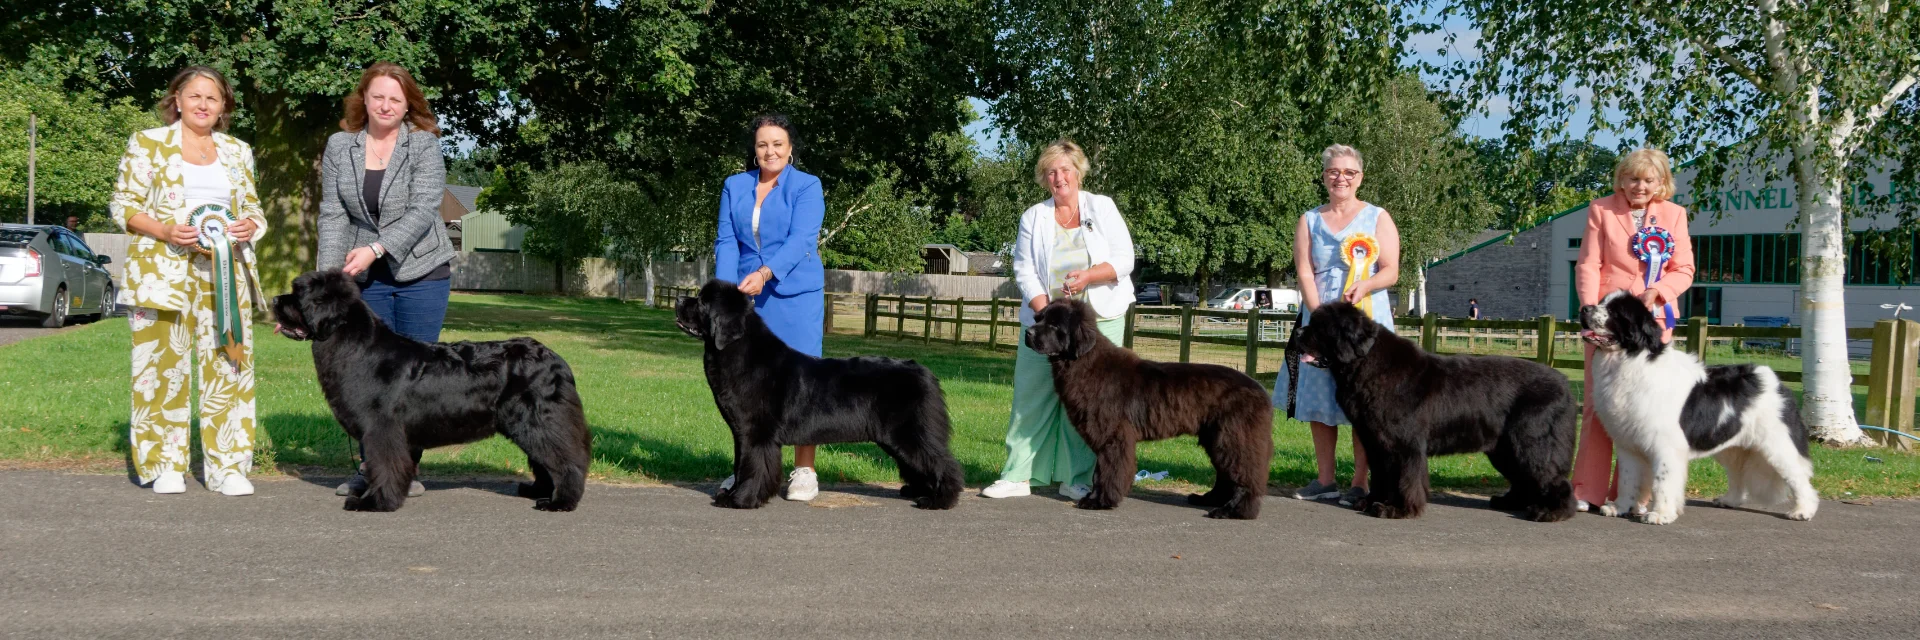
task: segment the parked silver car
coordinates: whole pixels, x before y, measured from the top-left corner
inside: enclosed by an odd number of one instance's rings
[[[21,314],[43,318],[45,327],[62,327],[73,315],[88,315],[98,318],[112,315],[116,308],[114,282],[106,268],[111,258],[94,254],[80,235],[62,227],[0,224],[0,314]]]

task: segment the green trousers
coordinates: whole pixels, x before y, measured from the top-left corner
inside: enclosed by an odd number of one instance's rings
[[[1074,428],[1055,390],[1050,364],[1045,356],[1030,350],[1021,339],[1016,357],[1012,406],[1005,443],[1008,449],[1008,458],[1000,476],[1001,480],[1042,485],[1058,482],[1070,484],[1091,484],[1096,457]],[[1125,323],[1124,318],[1098,321],[1098,330],[1116,344],[1122,343]]]

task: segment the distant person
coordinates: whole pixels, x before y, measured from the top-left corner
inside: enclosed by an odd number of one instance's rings
[[[1467,318],[1470,319],[1476,320],[1480,319],[1480,309],[1475,298],[1470,298],[1468,307]]]
[[[1695,265],[1688,227],[1688,215],[1684,207],[1669,201],[1675,190],[1669,157],[1662,151],[1650,148],[1633,151],[1621,157],[1614,171],[1614,194],[1591,202],[1576,267],[1577,294],[1582,305],[1594,305],[1611,292],[1625,290],[1639,298],[1664,321],[1669,308],[1677,304],[1694,281]],[[1585,403],[1572,477],[1577,509],[1584,511],[1617,498],[1619,477],[1614,465],[1612,440],[1593,411],[1592,403]],[[1671,254],[1648,287],[1648,264],[1635,256],[1633,241],[1643,230],[1650,235],[1663,231],[1670,237]],[[1585,393],[1592,393],[1590,368],[1595,348],[1591,343],[1585,345],[1586,372]],[[1663,324],[1662,342],[1671,342],[1672,328]]]
[[[320,269],[338,269],[360,281],[361,296],[375,315],[396,332],[420,342],[438,343],[450,297],[451,261],[455,254],[438,211],[445,189],[445,163],[441,149],[437,119],[409,71],[389,62],[377,62],[366,69],[354,91],[345,98],[341,130],[328,138],[322,162],[318,263]],[[357,495],[365,490],[365,476],[358,471],[335,490],[337,495]],[[409,496],[423,495],[425,487],[416,480],[409,486]]]
[[[737,283],[739,290],[753,297],[756,313],[787,346],[808,356],[821,357],[823,349],[825,309],[824,267],[818,252],[819,236],[825,213],[821,180],[792,166],[799,141],[792,124],[785,115],[769,114],[754,118],[747,130],[749,170],[727,177],[723,183],[715,248],[715,278]],[[785,497],[789,500],[809,501],[819,492],[814,445],[794,446],[795,469],[791,472]],[[733,487],[733,475],[721,483],[722,491]]]
[[[1365,306],[1374,320],[1389,329],[1394,328],[1389,289],[1397,282],[1400,240],[1396,225],[1388,211],[1359,199],[1357,193],[1363,178],[1361,153],[1349,146],[1336,144],[1324,149],[1322,181],[1328,196],[1328,203],[1302,214],[1296,230],[1294,255],[1305,309],[1299,323],[1306,326],[1312,312],[1325,302],[1342,301]],[[1337,425],[1351,424],[1334,397],[1334,381],[1326,369],[1300,366],[1295,388],[1295,416],[1310,425],[1318,474],[1316,479],[1293,494],[1295,498],[1307,500],[1338,498],[1341,504],[1350,506],[1367,494],[1369,470],[1364,449],[1356,438],[1353,443],[1354,473],[1350,489],[1343,495],[1336,485],[1335,449],[1338,439]],[[1361,248],[1361,235],[1374,239],[1375,255],[1363,256],[1368,271],[1350,275],[1354,268],[1342,251],[1350,243]],[[1274,406],[1284,408],[1286,380],[1276,381]]]
[[[260,238],[267,226],[256,192],[253,154],[248,144],[226,134],[235,106],[231,85],[217,70],[193,65],[175,74],[157,108],[165,126],[135,133],[128,142],[109,206],[115,224],[131,235],[118,303],[127,306],[132,338],[130,453],[138,479],[158,494],[185,493],[192,414],[198,412],[205,487],[227,496],[249,496],[255,491],[249,480],[256,429],[252,316],[260,301],[251,241]],[[215,260],[224,240],[201,245],[197,211],[213,230],[223,207],[231,261]],[[239,281],[230,289],[216,285],[215,267],[231,264]],[[192,402],[194,380],[198,379],[197,412]],[[237,309],[238,318],[217,312]]]
[[[1013,249],[1015,280],[1026,303],[1020,310],[1022,328],[1033,326],[1035,314],[1055,299],[1070,298],[1088,302],[1096,313],[1098,331],[1117,344],[1122,342],[1126,311],[1135,299],[1130,275],[1135,263],[1134,247],[1126,224],[1111,197],[1082,191],[1082,182],[1092,169],[1082,147],[1064,137],[1042,148],[1035,169],[1034,180],[1049,189],[1052,197],[1027,209],[1022,215]],[[1056,391],[1050,361],[1018,339],[1012,401],[1006,443],[1009,455],[998,480],[980,492],[986,498],[1006,498],[1030,495],[1032,485],[1059,482],[1058,494],[1077,501],[1089,494],[1096,458],[1071,422]]]
[[[68,230],[79,234],[80,217],[73,215],[66,216],[64,227]]]

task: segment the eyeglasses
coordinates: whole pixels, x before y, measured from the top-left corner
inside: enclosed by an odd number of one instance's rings
[[[1348,169],[1344,170],[1336,169],[1328,169],[1322,174],[1327,181],[1332,181],[1344,178],[1348,181],[1356,180],[1363,173],[1359,170]]]

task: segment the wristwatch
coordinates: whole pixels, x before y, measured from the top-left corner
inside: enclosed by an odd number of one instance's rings
[[[386,252],[380,244],[374,243],[369,246],[376,258],[377,259],[383,258]]]

